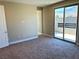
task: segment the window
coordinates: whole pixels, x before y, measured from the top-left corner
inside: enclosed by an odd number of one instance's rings
[[[76,35],[77,21],[77,15],[78,11],[77,13],[78,9],[78,5],[74,5],[72,6],[64,7],[55,9],[55,29],[54,36],[58,38],[62,39],[73,42],[76,42]]]

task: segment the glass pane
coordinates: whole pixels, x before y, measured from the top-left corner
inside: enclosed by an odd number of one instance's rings
[[[65,17],[64,30],[64,36],[65,40],[71,41],[74,42],[76,41],[76,32],[77,20],[77,14],[78,6],[76,5],[77,6],[73,6],[67,7],[65,9]]]
[[[55,9],[55,35],[54,33],[55,37],[62,39],[63,39],[63,18],[64,12],[64,8],[58,8],[60,9]]]

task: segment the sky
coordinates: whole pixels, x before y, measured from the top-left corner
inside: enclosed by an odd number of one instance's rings
[[[65,9],[65,13],[66,17],[69,16],[75,16],[73,17],[77,16],[77,10],[78,6],[72,6],[70,7],[66,7]],[[64,12],[64,8],[60,8],[55,10],[56,14],[57,16],[57,14],[61,16],[62,16]]]

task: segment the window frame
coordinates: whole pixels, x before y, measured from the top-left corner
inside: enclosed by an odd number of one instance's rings
[[[75,3],[73,4],[72,4],[61,6],[54,8],[54,30],[53,28],[54,32],[53,34],[54,38],[55,38],[68,42],[75,44],[77,43],[78,39],[78,28],[79,16],[79,3]],[[77,5],[78,5],[77,17],[77,21],[76,34],[76,42],[74,42],[68,41],[64,39],[64,28],[65,16],[65,8],[68,7],[73,6]],[[55,37],[55,9],[59,9],[60,8],[64,8],[64,12],[63,19],[63,39]]]

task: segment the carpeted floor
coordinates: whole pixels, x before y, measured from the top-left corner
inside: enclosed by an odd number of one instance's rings
[[[23,42],[18,44],[12,45],[8,47],[1,49],[0,50],[0,59],[79,59],[79,47],[76,46],[76,45],[69,43],[56,39],[42,36],[37,39],[31,40],[32,41]]]

